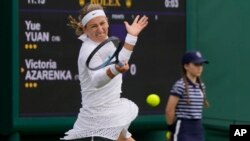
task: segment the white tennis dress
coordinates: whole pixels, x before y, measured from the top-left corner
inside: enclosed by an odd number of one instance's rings
[[[138,108],[136,104],[129,100],[125,98],[120,97],[121,92],[122,78],[122,74],[119,74],[111,80],[106,74],[106,70],[109,66],[105,68],[96,71],[92,71],[87,68],[85,64],[88,57],[93,50],[93,49],[99,44],[83,36],[78,37],[84,41],[80,50],[78,61],[78,66],[79,76],[81,88],[82,102],[82,106],[79,113],[76,121],[72,129],[65,133],[67,135],[61,140],[67,140],[76,139],[95,136],[104,137],[113,140],[117,140],[121,132],[125,137],[129,137],[132,135],[127,130],[130,124],[136,117],[138,113]],[[94,56],[94,62],[98,63],[106,58],[110,51],[112,51],[116,48],[112,44],[108,47],[104,46],[108,49],[103,52],[99,53]]]

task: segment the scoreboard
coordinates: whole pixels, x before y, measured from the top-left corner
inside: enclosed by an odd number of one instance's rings
[[[147,15],[149,18],[149,24],[140,35],[136,46],[130,61],[130,70],[123,75],[123,83],[121,96],[132,100],[140,107],[139,115],[154,115],[163,114],[169,91],[174,82],[180,77],[180,61],[186,47],[186,4],[185,0],[59,0],[20,0],[18,3],[17,17],[15,27],[17,29],[16,44],[14,51],[17,55],[15,60],[17,65],[18,70],[15,72],[18,77],[15,82],[18,88],[14,96],[18,97],[17,103],[17,115],[22,118],[35,117],[76,117],[81,106],[81,99],[80,86],[78,78],[77,60],[79,51],[82,43],[74,33],[74,31],[67,26],[67,17],[70,15],[78,19],[80,9],[87,3],[98,3],[105,7],[105,11],[108,17],[110,27],[109,32],[110,36],[117,36],[123,41],[126,35],[126,30],[123,21],[132,22],[136,15]],[[161,99],[161,104],[157,107],[153,108],[146,104],[146,100],[147,94],[155,93],[159,95]]]

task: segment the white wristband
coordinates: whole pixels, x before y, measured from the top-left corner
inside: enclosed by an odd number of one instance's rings
[[[131,45],[135,45],[137,41],[138,37],[134,36],[130,34],[127,34],[126,39],[125,37],[125,42]]]
[[[112,74],[117,75],[120,73],[116,68],[114,63],[113,65],[109,66],[111,67],[109,68],[112,73]]]

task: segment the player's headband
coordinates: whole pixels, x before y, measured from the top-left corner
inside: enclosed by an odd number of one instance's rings
[[[94,10],[85,15],[81,21],[83,26],[84,26],[92,19],[99,16],[105,16],[106,18],[106,16],[103,10]]]

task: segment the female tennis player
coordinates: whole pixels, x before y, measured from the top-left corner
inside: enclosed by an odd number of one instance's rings
[[[78,61],[78,67],[82,99],[82,106],[72,129],[65,133],[66,134],[63,140],[92,141],[112,141],[116,140],[123,141],[134,141],[128,129],[131,123],[136,117],[138,113],[138,108],[136,104],[129,100],[121,97],[122,73],[128,71],[129,67],[128,63],[139,34],[148,24],[148,16],[136,16],[132,24],[124,22],[127,32],[124,45],[119,54],[119,59],[124,63],[123,67],[116,64],[109,65],[101,69],[93,71],[86,66],[86,60],[94,49],[102,42],[108,38],[108,32],[109,24],[102,6],[95,4],[86,4],[80,12],[79,21],[70,16],[69,17],[69,25],[74,29],[76,34],[79,35],[79,39],[83,41],[79,54]],[[90,65],[100,64],[108,58],[109,54],[114,51],[114,47],[110,46],[102,46],[107,48],[103,51],[96,53],[91,60]]]
[[[208,102],[205,95],[205,84],[201,81],[200,77],[202,73],[203,69],[203,64],[207,64],[209,62],[203,58],[200,52],[196,51],[190,51],[185,53],[182,59],[183,77],[176,82],[172,88],[170,94],[166,107],[166,119],[168,126],[168,136],[170,141],[204,141],[203,129],[202,124],[202,112],[203,106],[208,106]]]

